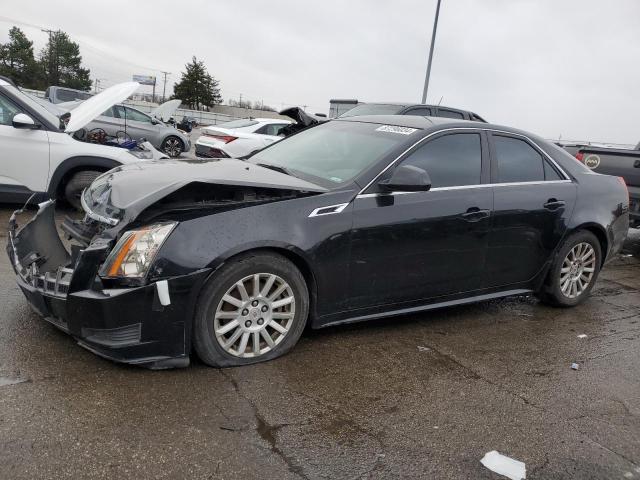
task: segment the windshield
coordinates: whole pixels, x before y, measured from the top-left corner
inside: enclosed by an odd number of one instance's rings
[[[404,105],[376,104],[361,104],[346,112],[340,116],[342,118],[355,116],[372,115],[393,115],[397,113],[404,108]]]
[[[345,184],[376,163],[397,145],[407,140],[407,134],[417,130],[368,123],[333,121],[309,129],[279,142],[253,155],[248,162],[278,167],[291,174],[328,188],[335,188]]]
[[[34,110],[53,125],[57,127],[60,123],[59,118],[46,109],[37,101],[27,94],[21,91],[17,88],[11,85],[3,87],[17,97],[23,102],[30,108]]]

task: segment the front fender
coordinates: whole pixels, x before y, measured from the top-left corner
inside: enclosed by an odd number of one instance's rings
[[[75,156],[67,159],[59,164],[53,173],[49,184],[48,193],[51,198],[54,198],[60,186],[60,182],[72,171],[97,169],[106,171],[123,164],[115,160],[102,157],[92,156]]]

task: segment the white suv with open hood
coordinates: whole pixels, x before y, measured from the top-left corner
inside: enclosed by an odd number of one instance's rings
[[[134,81],[113,86],[87,100],[70,112],[59,117],[39,103],[32,97],[22,92],[10,81],[0,77],[0,202],[26,202],[31,196],[35,202],[47,198],[62,198],[79,208],[80,193],[100,174],[117,166],[142,160],[163,158],[162,154],[146,143],[132,150],[77,140],[83,136],[77,135],[86,125],[113,105],[121,102],[132,94],[140,85]]]

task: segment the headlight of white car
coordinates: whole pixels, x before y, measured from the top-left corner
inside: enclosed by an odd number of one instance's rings
[[[99,273],[102,278],[141,278],[146,275],[153,262],[157,252],[177,224],[177,222],[152,225],[124,233],[108,256]]]

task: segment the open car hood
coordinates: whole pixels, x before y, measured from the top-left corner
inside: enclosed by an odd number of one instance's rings
[[[152,111],[150,115],[157,119],[163,121],[168,121],[173,115],[182,102],[180,99],[174,99],[163,103]]]
[[[100,93],[84,101],[76,107],[71,110],[69,119],[66,125],[65,132],[72,133],[81,129],[93,120],[102,114],[113,105],[123,102],[138,89],[140,84],[136,82],[125,82],[108,88]]]
[[[132,220],[142,211],[156,202],[191,183],[203,183],[210,184],[212,190],[217,185],[245,187],[255,187],[279,190],[322,193],[328,191],[323,187],[289,175],[237,159],[213,159],[209,160],[168,160],[131,163],[117,167],[98,177],[84,194],[85,211],[108,217],[110,212],[119,211],[121,219]]]
[[[294,120],[298,124],[302,127],[308,127],[322,123],[326,122],[328,120],[325,118],[316,116],[305,112],[302,108],[298,107],[290,107],[279,112],[280,115],[286,116]]]

